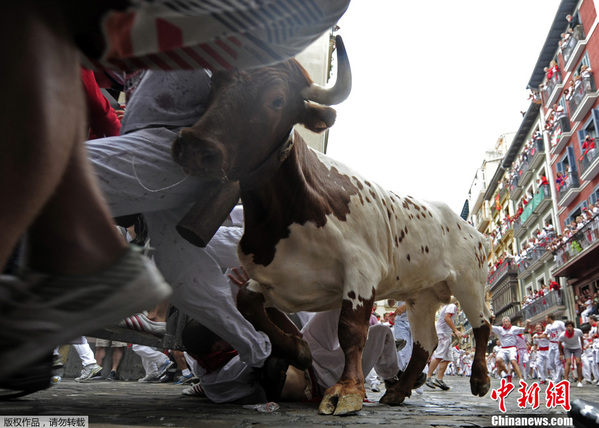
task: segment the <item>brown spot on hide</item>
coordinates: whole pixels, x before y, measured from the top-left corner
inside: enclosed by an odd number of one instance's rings
[[[407,255],[407,260],[410,261],[411,259],[410,255],[408,253]]]
[[[351,290],[353,291],[349,291],[348,294],[349,299],[354,300],[356,297],[355,291]]]
[[[239,245],[244,254],[253,255],[253,263],[268,266],[275,257],[276,246],[280,240],[290,237],[290,225],[311,223],[319,228],[326,226],[328,216],[332,216],[341,222],[345,222],[350,212],[351,197],[359,193],[358,189],[352,182],[351,177],[341,173],[336,167],[330,168],[319,159],[316,153],[310,150],[299,134],[295,132],[295,143],[289,155],[268,183],[256,189],[244,189],[241,179],[241,194],[244,206],[245,222],[244,234]]]

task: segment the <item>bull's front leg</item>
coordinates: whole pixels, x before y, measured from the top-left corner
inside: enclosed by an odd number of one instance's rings
[[[405,370],[400,377],[398,382],[388,387],[384,395],[380,400],[380,403],[396,406],[400,405],[404,402],[406,397],[410,397],[414,385],[437,346],[438,341],[435,326],[435,313],[439,305],[436,296],[428,290],[422,293],[413,301],[408,301],[408,316],[410,323],[412,335],[414,343],[411,358]]]
[[[361,300],[355,308],[351,300],[343,300],[338,327],[338,338],[345,357],[345,363],[343,372],[337,384],[327,389],[319,407],[319,414],[347,415],[360,411],[366,394],[364,386],[364,375],[362,367],[362,354],[368,334],[369,320],[374,300],[374,289],[371,300]]]
[[[471,385],[471,391],[473,395],[484,396],[490,390],[490,379],[488,373],[486,362],[486,346],[490,335],[491,327],[488,321],[484,320],[481,326],[473,328],[476,348],[472,368],[472,372],[470,381]]]
[[[245,272],[235,269],[231,279],[239,288],[237,296],[237,307],[241,314],[253,325],[256,330],[264,332],[268,336],[272,346],[272,355],[289,360],[290,364],[301,370],[307,370],[312,364],[312,358],[310,350],[306,342],[302,339],[299,331],[287,316],[276,308],[265,309],[265,300],[263,294],[250,290],[247,286],[249,278]]]

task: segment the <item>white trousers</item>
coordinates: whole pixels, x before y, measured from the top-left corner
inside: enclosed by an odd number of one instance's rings
[[[158,372],[159,367],[160,367],[166,362],[170,360],[166,355],[155,348],[143,345],[132,344],[132,350],[141,357],[142,363],[143,366],[147,375],[153,374]]]
[[[536,358],[536,365],[537,371],[541,380],[542,381],[546,381],[547,377],[547,370],[549,359],[549,350],[541,351],[537,349]]]
[[[554,382],[559,382],[563,375],[563,365],[560,358],[559,348],[557,343],[552,342],[549,346],[548,357],[548,361],[547,368],[553,371],[552,378]]]
[[[89,344],[86,338],[83,336],[79,338],[72,341],[71,344],[76,351],[81,361],[83,367],[92,364],[96,364],[96,360]]]
[[[271,345],[265,333],[256,331],[234,306],[230,286],[223,274],[222,268],[233,267],[239,264],[235,254],[236,243],[228,246],[228,250],[222,246],[217,250],[196,247],[180,237],[175,227],[207,185],[195,177],[186,175],[171,158],[170,147],[177,133],[165,128],[152,128],[119,136],[93,140],[86,142],[89,155],[113,216],[142,213],[147,221],[152,245],[156,250],[153,256],[160,271],[174,290],[171,301],[178,309],[207,327],[230,343],[239,353],[242,360],[251,366],[260,367],[271,352]],[[242,232],[237,231],[237,240]]]
[[[304,340],[308,343],[313,356],[313,368],[319,385],[324,388],[328,388],[337,383],[344,369],[345,357],[338,340],[338,324],[340,309],[316,313],[302,330]],[[399,369],[394,338],[390,327],[380,324],[369,327],[368,337],[364,349],[362,357],[362,368],[365,378],[372,368],[384,379],[390,379],[397,375]]]

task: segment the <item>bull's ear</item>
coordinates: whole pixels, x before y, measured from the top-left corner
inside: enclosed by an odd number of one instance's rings
[[[304,117],[301,123],[308,129],[314,132],[319,133],[324,131],[329,128],[334,124],[336,117],[336,111],[330,107],[312,103],[306,101],[305,106],[306,110],[305,111]]]

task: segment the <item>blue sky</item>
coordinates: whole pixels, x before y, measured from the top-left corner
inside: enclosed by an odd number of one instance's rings
[[[531,0],[477,1],[473,0],[410,2],[402,0],[354,0],[339,23],[352,66],[353,78],[352,95],[337,107],[338,118],[330,133],[327,154],[388,189],[423,199],[445,201],[456,212],[460,213],[477,168],[481,165],[485,151],[491,149],[501,134],[517,131],[522,119],[520,112],[528,107],[526,87],[560,2],[556,0]]]

